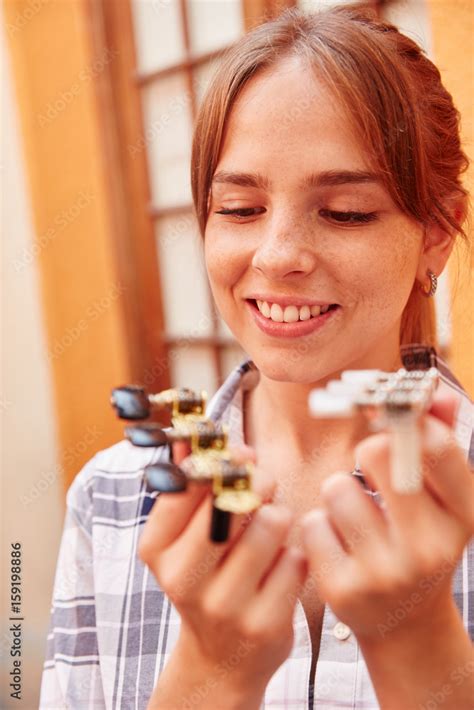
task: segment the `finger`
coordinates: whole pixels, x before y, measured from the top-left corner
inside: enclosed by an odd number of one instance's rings
[[[268,627],[285,626],[291,621],[299,591],[304,582],[307,572],[307,563],[304,554],[295,547],[283,550],[272,570],[267,576],[252,605],[249,613],[250,617],[254,617],[256,621],[264,619]]]
[[[255,463],[256,461],[256,455],[255,450],[251,447],[247,445],[242,445],[237,447],[229,446],[229,451],[233,460],[237,463],[244,463],[248,461]]]
[[[457,415],[461,401],[461,395],[453,391],[454,390],[443,382],[440,382],[439,386],[434,396],[433,402],[428,413],[444,422],[448,427],[453,428],[456,421]]]
[[[276,488],[276,481],[274,477],[263,472],[258,469],[254,469],[255,472],[252,481],[252,489],[257,493],[261,500],[262,505],[272,503]],[[225,555],[232,546],[236,543],[245,530],[252,521],[257,510],[244,514],[233,514],[231,518],[229,538],[231,545],[226,550]]]
[[[321,509],[314,509],[303,517],[302,522],[302,536],[304,549],[310,564],[310,568],[316,572],[316,577],[319,577],[318,571],[324,565],[325,570],[330,572],[331,567],[348,557],[337,535],[332,526],[327,512]],[[329,570],[326,569],[329,561]]]
[[[332,525],[328,514],[323,509],[315,509],[303,517],[303,548],[309,563],[309,580],[319,600],[323,602],[338,588],[344,589],[349,579],[353,577],[355,571],[359,572],[360,567],[353,556],[346,553]]]
[[[424,418],[422,429],[422,436],[424,456],[424,476],[429,488],[444,508],[452,513],[466,525],[471,532],[474,530],[474,507],[472,503],[474,495],[474,478],[465,459],[465,455],[457,445],[452,431],[438,419],[432,416],[428,416]]]
[[[251,523],[229,553],[225,561],[216,573],[210,593],[212,597],[220,603],[225,603],[227,607],[237,610],[254,595],[265,573],[270,567],[288,533],[292,518],[290,511],[282,506],[272,505],[264,505],[255,514]]]
[[[210,532],[213,503],[212,495],[210,495],[202,501],[192,517],[180,535],[167,549],[163,550],[159,562],[158,576],[162,575],[164,570],[175,578],[181,577],[183,582],[180,586],[180,591],[184,592],[183,583],[188,589],[188,602],[192,595],[196,595],[210,580],[215,570],[238,541],[252,521],[253,514],[247,515],[232,515],[229,536],[225,542],[215,543],[210,537]]]
[[[140,540],[141,551],[153,551],[154,556],[173,543],[183,532],[209,491],[209,486],[190,482],[186,491],[178,493],[168,493],[159,495],[149,515]]]
[[[191,604],[211,578],[220,560],[231,543],[231,537],[225,543],[215,543],[209,537],[212,508],[212,496],[204,499],[181,535],[157,557],[155,569],[156,574],[164,589],[176,604]]]
[[[196,483],[191,481],[186,491],[181,493],[160,495],[152,510],[144,532],[145,539],[142,544],[146,544],[149,537],[153,542],[155,553],[158,553],[173,543],[184,531],[197,510],[211,489],[211,484]],[[263,500],[271,501],[275,487],[275,481],[273,477],[256,468],[253,486]],[[187,469],[185,460],[191,451],[188,442],[175,442],[173,446],[173,455],[175,462],[180,463],[185,471]],[[254,460],[255,454],[251,448],[245,446],[230,450],[235,455],[237,461]],[[244,516],[232,516],[230,539],[245,523]],[[251,520],[249,516],[247,523]]]
[[[172,458],[174,463],[178,465],[191,453],[191,447],[188,441],[177,441],[172,443],[171,447],[172,451]]]
[[[443,422],[449,427],[452,428],[456,420],[459,407],[461,403],[461,396],[455,392],[445,382],[441,381],[435,393],[433,402],[428,413]],[[368,486],[373,490],[376,488],[375,483],[368,472],[364,471],[364,478]]]
[[[428,525],[431,529],[433,520],[440,520],[441,508],[428,490],[424,482],[419,491],[408,494],[396,492],[392,487],[390,470],[391,466],[390,456],[391,434],[387,431],[367,438],[356,447],[356,455],[363,472],[367,472],[369,478],[373,483],[374,488],[380,492],[386,506],[385,511],[390,531],[394,523],[397,530],[412,534],[415,526],[420,530]]]
[[[356,480],[346,473],[338,473],[332,475],[323,482],[321,489],[321,499],[328,514],[332,525],[338,534],[346,551],[371,561],[376,557],[383,554],[388,540],[388,533],[386,520],[383,512],[363,490]]]

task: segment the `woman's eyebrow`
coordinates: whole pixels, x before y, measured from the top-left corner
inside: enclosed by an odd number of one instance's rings
[[[250,187],[260,189],[268,189],[269,185],[269,181],[263,176],[257,173],[244,173],[238,172],[220,171],[214,175],[212,182],[215,183],[228,183],[244,187]]]
[[[308,188],[334,186],[346,184],[377,183],[381,183],[380,176],[373,172],[361,170],[331,170],[313,174],[306,176],[302,182],[302,188]]]
[[[336,186],[346,184],[377,183],[381,183],[380,177],[376,173],[362,170],[332,170],[308,175],[302,180],[301,186],[304,190],[319,187]],[[270,183],[268,179],[259,173],[249,173],[225,171],[220,171],[214,175],[212,182],[216,184],[228,183],[240,186],[266,190],[270,189]]]

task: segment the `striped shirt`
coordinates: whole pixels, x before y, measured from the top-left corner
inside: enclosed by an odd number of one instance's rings
[[[148,569],[137,557],[137,544],[157,493],[147,491],[143,474],[144,467],[167,456],[163,449],[139,448],[124,440],[95,456],[76,477],[67,495],[67,510],[55,581],[49,634],[42,683],[40,709],[145,709],[159,677],[177,641],[180,624],[179,615]],[[310,682],[311,656],[311,638],[303,606],[298,599],[294,617],[294,644],[289,656],[272,677],[266,689],[262,708],[288,708],[303,710],[314,706],[321,710],[340,708],[374,709],[379,707],[367,668],[354,634],[338,620],[327,605],[324,611],[321,641],[314,684]],[[215,421],[229,424],[231,445],[243,443],[243,392],[258,382],[258,371],[248,360],[233,371],[210,403],[207,414]],[[474,546],[471,541],[456,569],[453,584],[453,595],[466,627],[472,634],[474,607],[472,570]],[[461,396],[455,429],[456,441],[467,456],[473,457],[473,406],[466,394],[443,362],[434,356],[442,379]],[[197,699],[190,697],[177,697],[176,708],[191,708]],[[216,677],[226,669],[216,668]],[[202,695],[206,688],[196,690]]]

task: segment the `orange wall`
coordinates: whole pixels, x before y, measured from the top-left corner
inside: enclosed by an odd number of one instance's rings
[[[130,366],[124,334],[123,299],[127,295],[117,277],[109,201],[94,78],[114,57],[104,55],[97,63],[89,43],[92,30],[87,26],[87,0],[4,0],[5,22],[19,111],[35,232],[35,243],[21,255],[14,266],[18,270],[26,269],[33,259],[39,267],[48,352],[52,372],[60,451],[67,483],[93,453],[121,438],[122,426],[117,422],[109,405],[110,387],[130,379]]]
[[[472,161],[474,158],[474,108],[472,99],[474,84],[474,64],[472,60],[472,43],[474,35],[474,3],[470,0],[427,0],[431,16],[434,48],[434,59],[441,72],[445,85],[452,95],[462,117],[462,132],[464,147]],[[473,266],[474,216],[469,236],[471,247],[469,252],[462,244],[451,260],[449,273],[453,294],[452,320],[453,338],[451,363],[456,374],[469,392],[474,397],[474,289]],[[474,185],[473,168],[471,168],[465,181],[472,195]]]

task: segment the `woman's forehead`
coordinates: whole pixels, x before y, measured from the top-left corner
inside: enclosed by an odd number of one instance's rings
[[[344,106],[324,84],[315,77],[313,69],[300,60],[293,58],[278,63],[252,78],[243,88],[228,116],[220,157],[245,153],[256,157],[266,154],[282,162],[293,157],[301,159],[302,155],[321,157],[325,154],[332,163],[337,154],[344,154],[345,162],[340,168],[367,169],[367,148],[361,145]]]

